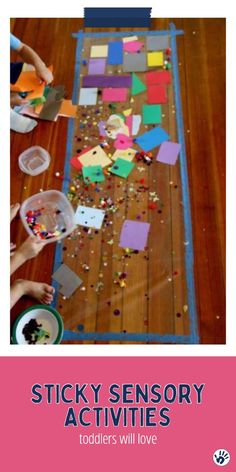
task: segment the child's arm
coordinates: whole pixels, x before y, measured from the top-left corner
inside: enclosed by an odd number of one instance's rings
[[[26,239],[26,240],[14,254],[12,255],[10,263],[10,271],[11,275],[22,265],[28,260],[38,255],[45,245],[45,241],[39,239],[35,236],[31,236]]]
[[[17,50],[18,53],[24,62],[33,65],[35,68],[37,76],[42,80],[47,83],[51,83],[53,79],[53,75],[51,71],[47,68],[45,64],[39,56],[32,48],[27,45],[23,43],[21,43],[21,44]]]

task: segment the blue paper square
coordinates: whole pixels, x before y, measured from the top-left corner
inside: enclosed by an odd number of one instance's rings
[[[121,41],[110,41],[108,44],[108,61],[107,61],[109,65],[119,65],[123,63],[123,42]]]
[[[166,132],[165,130],[158,126],[137,137],[134,141],[134,142],[140,146],[143,151],[147,152],[160,145],[163,141],[168,141],[170,137],[169,136]]]

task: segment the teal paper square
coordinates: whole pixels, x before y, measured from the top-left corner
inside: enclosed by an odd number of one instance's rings
[[[98,182],[103,182],[105,179],[101,165],[97,165],[95,166],[83,166],[82,170],[84,181],[85,183]]]
[[[143,123],[144,124],[160,124],[162,120],[162,115],[161,106],[156,104],[152,105],[145,104],[142,109]]]
[[[127,178],[134,167],[135,165],[134,163],[127,161],[121,158],[117,158],[117,159],[110,170],[110,172],[118,176],[123,178]]]

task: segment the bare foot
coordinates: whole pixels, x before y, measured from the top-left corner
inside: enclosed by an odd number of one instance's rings
[[[23,295],[26,295],[36,299],[37,300],[41,303],[45,304],[49,304],[52,302],[54,293],[54,288],[51,286],[45,283],[33,282],[34,281],[21,280]]]
[[[12,222],[12,221],[15,217],[20,207],[20,205],[21,204],[17,203],[13,205],[11,205],[10,210],[10,222]]]

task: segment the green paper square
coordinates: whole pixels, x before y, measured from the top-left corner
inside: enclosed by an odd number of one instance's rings
[[[110,170],[110,172],[118,176],[123,178],[127,178],[130,173],[134,167],[136,165],[131,162],[125,160],[121,158],[117,158],[117,159]]]
[[[105,180],[105,179],[101,165],[98,165],[94,166],[83,166],[82,171],[85,184],[86,183],[97,182],[101,182]]]
[[[152,105],[144,104],[142,110],[143,120],[143,124],[160,124],[162,121],[162,114],[161,105]]]

